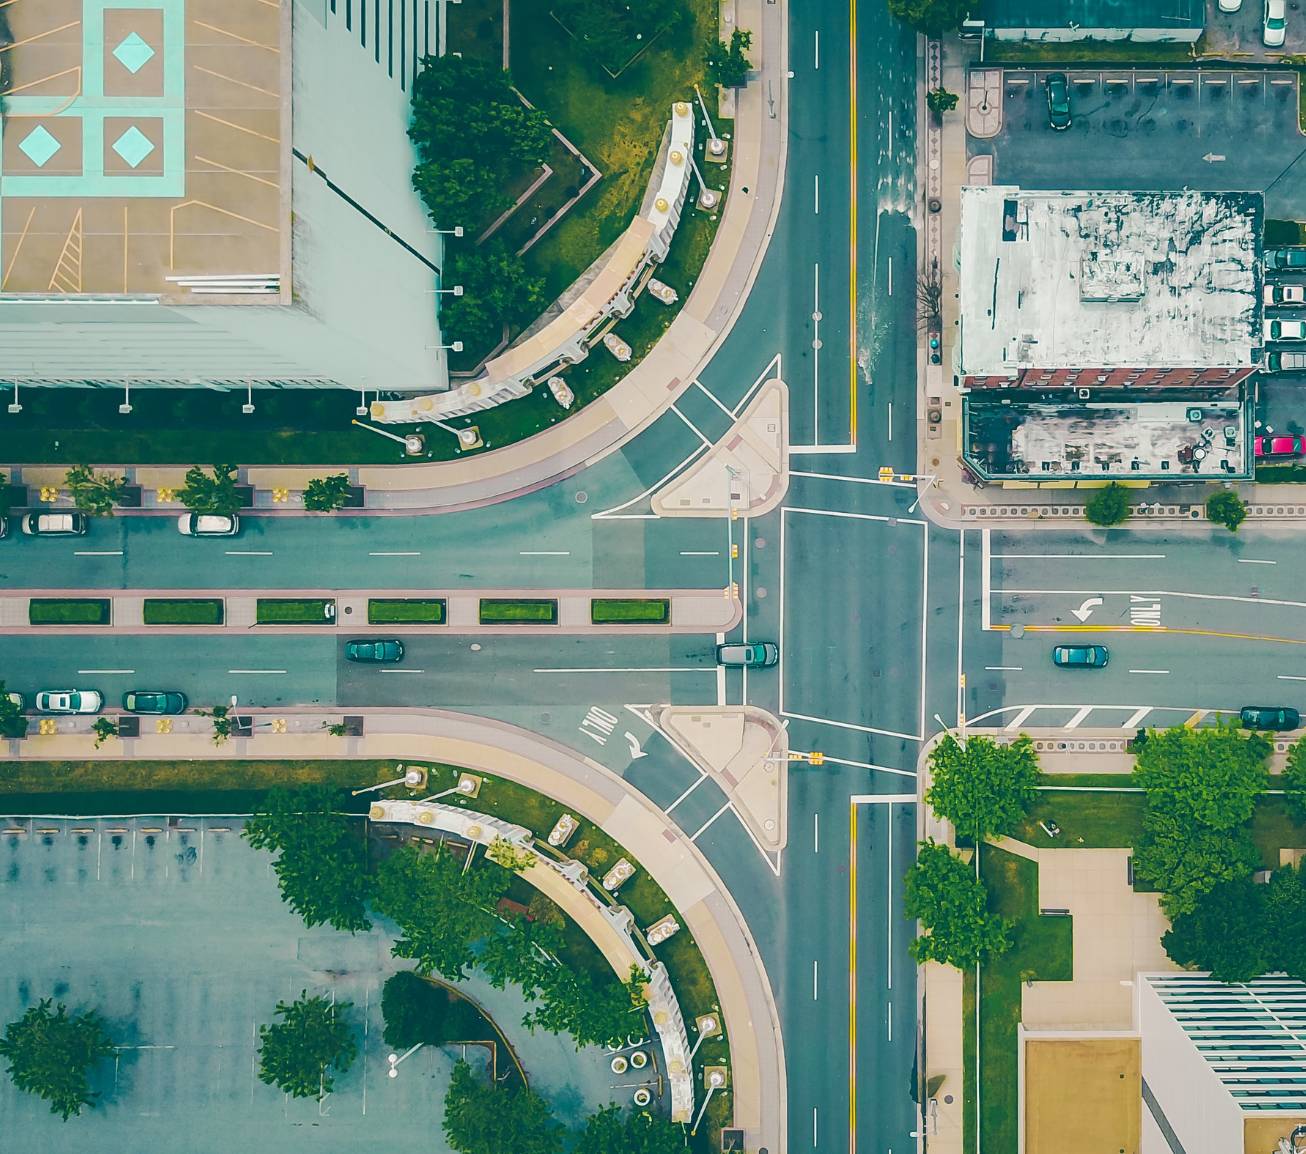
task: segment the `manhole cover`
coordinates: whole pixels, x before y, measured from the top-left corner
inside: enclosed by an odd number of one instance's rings
[[[587,502],[588,498],[587,492],[582,490],[576,493],[575,498],[576,503],[583,504]]]
[[[1023,625],[1019,624],[1013,624],[1009,631],[1010,636],[1015,639],[1018,639],[1022,637],[1025,630]]]

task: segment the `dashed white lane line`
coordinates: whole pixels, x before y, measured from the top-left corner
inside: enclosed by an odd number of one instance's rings
[[[418,557],[422,555],[420,551],[370,551],[368,555],[374,557]]]
[[[1168,675],[1171,671],[1164,669],[1134,669],[1132,668],[1127,671],[1131,674],[1146,675]]]
[[[274,551],[240,550],[226,550],[225,554],[229,556],[272,556]]]
[[[283,675],[289,672],[285,669],[230,669],[226,672],[231,675]]]
[[[79,675],[129,675],[137,672],[133,669],[80,669],[77,671]]]
[[[1238,563],[1245,564],[1276,565],[1278,561],[1272,560],[1242,558],[1237,559]]]
[[[987,671],[1023,671],[1023,667],[1015,666],[987,666],[983,668]]]
[[[426,671],[424,669],[408,668],[395,669],[383,668],[379,672],[385,674],[422,674]]]
[[[570,551],[519,551],[519,556],[570,556]]]
[[[689,557],[705,557],[709,556],[714,557],[721,556],[721,551],[680,551],[680,556]]]
[[[1300,681],[1306,681],[1306,676],[1296,675],[1284,675],[1277,675],[1277,679],[1281,680]]]
[[[123,550],[78,550],[73,553],[74,556],[85,556],[92,557],[123,556]]]

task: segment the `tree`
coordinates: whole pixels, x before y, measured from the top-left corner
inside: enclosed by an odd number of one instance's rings
[[[1195,910],[1199,897],[1221,883],[1247,876],[1259,865],[1259,855],[1246,827],[1222,830],[1194,824],[1171,813],[1150,811],[1144,816],[1142,836],[1135,847],[1133,861],[1135,877],[1162,892],[1161,908],[1172,919]]]
[[[1306,737],[1294,743],[1288,753],[1286,766],[1281,776],[1281,784],[1285,792],[1287,804],[1295,820],[1299,823],[1306,823]],[[3,683],[0,683],[0,695],[2,695]],[[0,719],[4,715],[0,709]]]
[[[319,783],[292,789],[271,789],[253,817],[245,825],[243,835],[254,848],[270,850],[278,855],[273,865],[283,899],[311,926],[327,924],[350,933],[371,928],[365,907],[372,890],[373,878],[369,869],[367,846],[355,818],[338,811],[340,795],[333,787]]]
[[[925,331],[938,330],[942,325],[942,296],[943,290],[942,281],[937,271],[933,270],[918,275],[916,284],[917,316],[918,327]]]
[[[465,1061],[456,1064],[445,1098],[443,1129],[448,1144],[460,1154],[556,1154],[563,1146],[564,1127],[554,1119],[550,1105],[529,1089],[497,1087],[475,1076]]]
[[[1146,790],[1149,812],[1160,811],[1173,815],[1186,825],[1198,825],[1221,831],[1233,829],[1250,821],[1258,797],[1267,786],[1267,763],[1272,747],[1263,735],[1242,732],[1233,725],[1196,729],[1178,727],[1163,731],[1149,731],[1147,741],[1137,748],[1134,783]]]
[[[728,43],[722,41],[714,35],[707,42],[704,56],[708,80],[722,87],[735,88],[745,86],[751,66],[746,50],[751,47],[751,31],[735,28]]]
[[[345,472],[321,478],[314,478],[310,480],[304,492],[303,499],[304,507],[311,511],[331,512],[343,507],[349,498],[351,486],[349,475]]]
[[[685,1147],[684,1127],[644,1111],[633,1110],[624,1114],[620,1106],[610,1105],[590,1116],[571,1154],[683,1154]]]
[[[116,722],[106,717],[99,717],[93,725],[92,729],[95,735],[94,748],[99,749],[105,741],[112,737],[116,737],[118,732]]]
[[[1105,527],[1121,524],[1129,518],[1131,511],[1128,488],[1117,482],[1113,481],[1106,486],[1097,490],[1088,500],[1085,507],[1085,518],[1092,524]]]
[[[112,516],[114,505],[122,499],[128,484],[126,476],[116,477],[111,474],[95,472],[89,465],[78,465],[68,470],[65,477],[65,483],[70,490],[76,508],[89,516]]]
[[[82,1107],[93,1107],[100,1095],[89,1090],[88,1071],[94,1064],[113,1055],[114,1050],[105,1021],[94,1010],[70,1014],[63,1003],[54,1008],[52,1000],[47,998],[30,1007],[20,1018],[8,1024],[0,1043],[0,1056],[8,1061],[8,1073],[18,1089],[35,1094],[50,1103],[50,1110],[64,1119],[80,1114]]]
[[[354,1031],[345,1016],[352,1003],[334,1001],[322,995],[308,996],[306,990],[292,1003],[278,1002],[274,1013],[281,1021],[259,1027],[259,1079],[297,1098],[315,1097],[321,1099],[333,1090],[334,1074],[347,1072],[358,1052]]]
[[[185,485],[177,495],[182,504],[193,513],[204,515],[233,516],[242,508],[242,499],[237,489],[237,465],[219,464],[211,467],[213,474],[206,473],[202,467],[193,466],[185,473]]]
[[[528,869],[537,859],[526,847],[520,847],[503,837],[497,837],[486,850],[486,858],[510,872],[518,873]]]
[[[1247,512],[1246,505],[1236,493],[1228,490],[1222,490],[1208,497],[1206,504],[1207,519],[1216,524],[1223,525],[1232,532],[1236,532],[1239,525],[1245,520]]]
[[[977,842],[991,836],[1012,832],[1023,818],[1036,795],[1039,776],[1038,760],[1031,739],[1023,734],[1010,744],[1001,745],[987,737],[970,737],[963,746],[949,732],[934,746],[929,755],[932,782],[924,797],[936,813],[952,822],[957,831]]]
[[[20,704],[9,695],[4,682],[0,680],[0,738],[11,739],[21,739],[25,737],[28,729],[28,721]]]
[[[405,1050],[417,1044],[442,1045],[452,1041],[469,1041],[484,1037],[484,1023],[472,1004],[444,987],[411,971],[396,972],[384,984],[382,998],[382,1011],[384,1022],[384,1042],[395,1050]]]
[[[1275,870],[1265,891],[1266,927],[1270,956],[1266,969],[1279,970],[1298,980],[1306,980],[1306,935],[1302,935],[1302,928],[1306,923],[1306,878],[1300,868],[1288,865]]]
[[[525,1017],[524,1024],[533,1029],[538,1027],[552,1033],[568,1033],[579,1047],[590,1045],[615,1045],[643,1027],[646,1003],[642,993],[648,977],[634,965],[626,982],[619,982],[604,974],[597,978],[588,972],[555,963],[540,973],[539,1001]]]
[[[888,0],[888,10],[893,16],[930,36],[938,37],[959,27],[973,5],[973,0]]]
[[[229,706],[215,706],[210,712],[196,708],[195,712],[198,716],[209,717],[213,724],[213,744],[222,745],[232,736],[238,719],[231,714]]]
[[[918,846],[918,857],[906,876],[904,899],[906,916],[920,920],[926,933],[916,938],[909,949],[918,962],[933,960],[966,970],[1010,948],[1011,923],[988,910],[988,890],[970,867],[943,845],[926,840]]]
[[[944,113],[957,107],[959,100],[958,94],[949,91],[942,87],[938,87],[927,92],[927,106],[936,118],[940,119]]]
[[[521,257],[510,251],[501,239],[495,238],[474,248],[464,246],[454,249],[446,258],[446,282],[464,285],[464,295],[441,297],[441,330],[449,340],[461,339],[469,349],[491,347],[501,339],[504,325],[510,318],[521,317],[543,304],[543,279],[528,275]]]
[[[1267,887],[1254,884],[1248,876],[1217,884],[1199,897],[1191,911],[1175,917],[1171,927],[1162,937],[1162,945],[1171,960],[1182,966],[1209,971],[1215,979],[1226,982],[1246,982],[1260,976],[1269,968],[1270,954],[1265,912]]]
[[[493,218],[512,202],[504,190],[504,180],[494,168],[470,157],[455,157],[443,163],[433,161],[419,164],[414,170],[412,180],[414,189],[422,199],[432,220],[447,227]]]

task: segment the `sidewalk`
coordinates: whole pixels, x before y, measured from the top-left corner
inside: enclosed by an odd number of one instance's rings
[[[305,709],[241,710],[271,727],[215,747],[208,723],[189,732],[149,733],[134,739],[111,739],[98,751],[93,748],[88,718],[57,718],[57,732],[10,743],[11,757],[36,760],[274,758],[359,758],[441,762],[502,777],[540,791],[592,821],[633,853],[675,903],[707,962],[717,990],[731,1047],[733,1068],[729,1071],[736,1125],[745,1129],[746,1150],[786,1151],[786,1091],[784,1053],[776,1005],[757,947],[728,889],[700,851],[665,814],[613,772],[571,750],[522,729],[492,720],[442,711],[405,708],[359,710],[367,725],[364,737],[335,738],[322,729],[339,716]]]
[[[723,589],[693,590],[583,590],[559,589],[411,590],[266,589],[241,591],[192,589],[135,590],[117,593],[103,589],[62,590],[13,590],[0,594],[0,634],[32,635],[117,633],[122,634],[241,634],[257,627],[260,633],[287,634],[357,633],[365,630],[373,635],[468,634],[714,634],[728,632],[742,617],[742,603]],[[593,599],[665,599],[670,602],[670,618],[667,624],[592,623],[590,606]],[[481,599],[557,600],[557,624],[481,624]],[[31,624],[31,601],[62,601],[79,599],[110,602],[109,621],[99,625]],[[222,624],[145,624],[145,600],[222,601]],[[369,621],[369,601],[439,600],[444,602],[444,624]],[[258,601],[321,600],[332,603],[333,616],[323,615],[322,624],[267,624],[258,622]]]

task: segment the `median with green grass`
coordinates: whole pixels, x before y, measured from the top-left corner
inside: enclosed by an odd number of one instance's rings
[[[392,624],[441,625],[446,623],[446,601],[442,598],[416,599],[383,599],[373,598],[368,601],[368,624]]]
[[[111,621],[111,603],[110,599],[90,598],[83,599],[63,598],[32,598],[29,603],[29,624],[36,625],[67,626],[72,625],[109,625]]]
[[[286,599],[276,598],[258,598],[256,609],[256,623],[260,625],[268,624],[287,625],[330,625],[335,623],[336,604],[333,598]]]
[[[593,624],[644,624],[653,625],[670,623],[671,605],[669,598],[592,598],[591,603],[591,620]]]
[[[143,622],[147,625],[218,626],[224,623],[224,601],[219,598],[188,599],[168,598],[145,598],[143,605]]]
[[[482,625],[552,625],[558,622],[558,603],[556,599],[505,599],[481,598],[479,605],[479,620]]]

